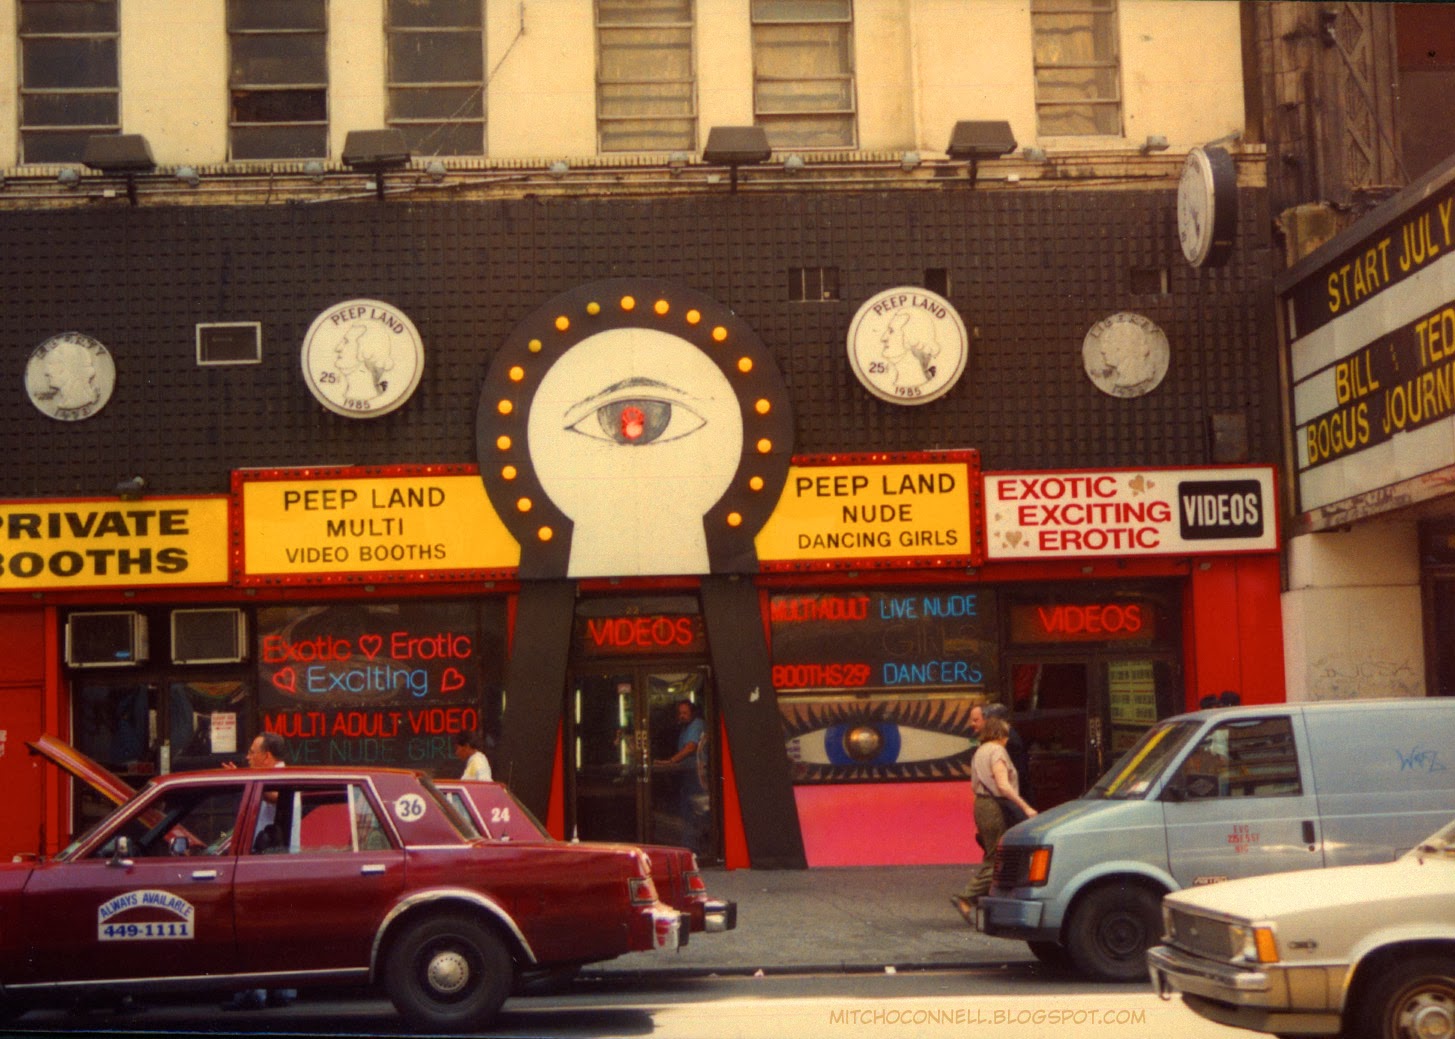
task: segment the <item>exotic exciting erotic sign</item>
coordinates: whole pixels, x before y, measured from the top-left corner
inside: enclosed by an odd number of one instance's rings
[[[1152,469],[1099,472],[1091,471],[988,474],[985,478],[987,559],[1118,556],[1276,551],[1278,546],[1272,468],[1255,466],[1205,469]]]
[[[470,606],[451,603],[415,603],[396,605],[343,604],[305,608],[270,608],[259,611],[257,656],[264,727],[288,740],[290,760],[302,764],[377,764],[428,767],[451,759],[453,735],[481,729],[479,705],[480,665],[477,627]]]

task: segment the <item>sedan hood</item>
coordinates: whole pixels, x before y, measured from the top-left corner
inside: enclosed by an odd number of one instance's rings
[[[26,743],[31,752],[44,757],[93,789],[115,805],[120,805],[131,799],[136,793],[134,789],[106,768],[63,741],[45,733],[36,740]]]
[[[1336,911],[1355,902],[1374,907],[1383,900],[1406,900],[1427,895],[1448,898],[1455,885],[1455,852],[1422,855],[1411,854],[1394,862],[1277,873],[1196,887],[1166,896],[1167,905],[1249,921],[1277,918],[1310,911]]]

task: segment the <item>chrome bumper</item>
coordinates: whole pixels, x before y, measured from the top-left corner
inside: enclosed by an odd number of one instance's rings
[[[664,905],[659,905],[651,910],[652,918],[654,945],[654,951],[674,950],[688,944],[690,929],[686,922],[686,918],[678,911]]]
[[[709,933],[720,933],[735,929],[737,922],[737,907],[735,902],[723,900],[711,899],[705,904],[705,931]]]
[[[1175,948],[1160,944],[1148,950],[1147,957],[1150,974],[1159,996],[1169,1000],[1174,992],[1180,992],[1186,1005],[1200,1016],[1224,1025],[1287,1035],[1327,1035],[1337,1033],[1341,1027],[1341,1018],[1337,1010],[1327,1007],[1292,1008],[1288,1006],[1288,968],[1278,965],[1256,968],[1246,968],[1190,956]],[[1301,990],[1308,986],[1298,985],[1292,990]]]

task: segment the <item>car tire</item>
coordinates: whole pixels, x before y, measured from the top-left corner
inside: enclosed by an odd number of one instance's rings
[[[1422,957],[1390,966],[1373,978],[1359,1002],[1357,1034],[1364,1039],[1401,1039],[1428,1034],[1450,1034],[1455,1028],[1455,960],[1447,957]],[[1417,1030],[1416,1021],[1427,1017],[1426,1025],[1439,1023],[1445,1031]]]
[[[500,939],[485,926],[469,917],[431,916],[410,925],[391,944],[384,967],[384,988],[399,1014],[414,1028],[443,1031],[485,1028],[494,1019],[509,992],[514,977],[511,959]]]
[[[1066,932],[1066,948],[1072,964],[1080,973],[1096,980],[1116,982],[1132,982],[1148,978],[1146,952],[1159,939],[1161,927],[1160,903],[1157,895],[1146,888],[1130,885],[1100,887],[1087,894],[1074,910]]]
[[[1067,948],[1056,941],[1028,941],[1027,945],[1038,961],[1048,966],[1058,968],[1070,968],[1072,964]]]

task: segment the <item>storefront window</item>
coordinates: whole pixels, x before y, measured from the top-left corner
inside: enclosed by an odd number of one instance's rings
[[[454,754],[454,737],[461,733],[482,734],[488,747],[498,730],[504,650],[504,609],[497,603],[411,601],[391,604],[357,603],[259,609],[256,656],[261,728],[281,734],[288,743],[288,758],[293,764],[417,767],[437,776],[458,776],[460,765]]]
[[[962,779],[966,777],[974,746],[969,719],[971,707],[994,697],[999,684],[998,613],[996,591],[978,587],[938,587],[783,593],[771,597],[772,667],[795,781],[801,783]]]

